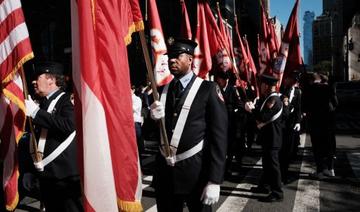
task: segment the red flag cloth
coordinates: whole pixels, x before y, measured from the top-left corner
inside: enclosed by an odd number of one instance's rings
[[[87,0],[72,0],[72,30],[73,62],[73,77],[75,88],[75,104],[77,123],[77,131],[80,153],[81,170],[84,194],[84,211],[142,211],[141,200],[141,175],[135,134],[132,105],[128,58],[126,45],[130,40],[132,32],[144,29],[138,2],[134,0],[99,0],[95,1]]]
[[[268,74],[272,74],[271,60],[269,46],[269,32],[267,16],[262,5],[261,6],[261,27],[260,34],[258,37],[258,43],[259,63],[259,75],[263,74],[264,73]]]
[[[230,44],[227,39],[227,30],[226,30],[224,25],[222,16],[220,10],[219,4],[217,1],[217,5],[216,9],[217,8],[218,24],[219,29],[222,37],[223,40],[224,38],[225,44],[225,45],[227,52],[230,52]]]
[[[237,20],[237,19],[235,16],[234,23],[235,21],[235,26],[234,31],[235,29],[234,40],[234,56],[235,62],[237,66],[240,73],[240,76],[246,76],[247,67],[249,62],[249,58],[247,54],[246,50],[244,46],[240,35],[239,28]],[[248,79],[246,78],[245,78],[246,80]]]
[[[222,71],[226,72],[227,70],[231,69],[232,66],[230,58],[233,58],[232,50],[232,46],[229,35],[228,31],[224,25],[222,16],[220,10],[219,3],[217,3],[218,26],[219,27],[220,35],[214,35],[216,36],[220,36],[220,37],[224,42],[223,47],[224,45],[225,50],[221,51],[216,54],[216,70],[213,71]],[[220,40],[220,46],[222,42]]]
[[[19,141],[23,134],[26,120],[25,111],[23,88],[22,80],[20,72],[24,63],[34,57],[33,54],[25,21],[21,6],[20,0],[0,0],[0,72],[1,82],[0,105],[0,160],[3,161],[3,167],[2,186],[4,193],[6,209],[10,211],[14,211],[19,201],[18,188],[18,178],[19,174],[18,167],[18,151],[17,146]]]
[[[180,0],[182,16],[181,29],[181,36],[190,40],[192,39],[192,34],[191,27],[189,19],[187,10],[186,5],[184,0]]]
[[[157,6],[155,0],[149,0],[149,22],[150,28],[151,44],[155,67],[154,68],[154,74],[157,87],[158,86],[162,86],[169,83],[173,79],[173,75],[170,72],[168,65],[168,55],[166,55],[167,49],[165,42],[163,33],[159,16]]]
[[[199,77],[204,78],[205,78],[212,67],[212,63],[210,47],[208,35],[208,29],[207,21],[205,15],[204,3],[202,3],[198,2],[197,13],[197,27],[196,31],[195,40],[198,44],[194,51],[194,58],[192,66],[194,73],[198,75]]]
[[[280,87],[283,77],[285,77],[291,72],[296,69],[300,68],[302,62],[300,48],[299,38],[298,19],[298,12],[299,4],[300,0],[296,0],[288,21],[283,37],[279,55],[276,59],[274,67],[274,73],[279,79],[279,83],[278,87]]]
[[[244,44],[246,51],[247,54],[249,59],[248,72],[247,77],[248,75],[248,79],[247,79],[250,84],[251,88],[251,90],[255,92],[257,98],[258,96],[259,98],[259,89],[257,81],[257,69],[250,51],[249,45],[247,40],[245,36],[244,40]]]

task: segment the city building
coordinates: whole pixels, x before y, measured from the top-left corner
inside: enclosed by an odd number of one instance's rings
[[[352,26],[348,29],[347,40],[347,45],[345,45],[345,55],[347,55],[348,68],[349,72],[348,73],[347,80],[353,81],[354,80],[360,80],[360,14],[356,14],[358,15],[355,15],[352,22]]]
[[[314,20],[315,14],[314,12],[309,11],[305,11],[305,13],[303,19],[304,23],[303,28],[303,49],[304,63],[311,68],[313,63],[313,39],[312,25]]]
[[[352,20],[355,14],[360,11],[360,1],[356,0],[323,0],[323,14],[317,17],[313,25],[313,65],[325,60],[331,62],[332,67],[330,71],[336,81],[342,81],[347,80],[348,70],[348,63],[344,46],[347,45],[347,33],[352,24]],[[323,33],[325,30],[330,34]]]

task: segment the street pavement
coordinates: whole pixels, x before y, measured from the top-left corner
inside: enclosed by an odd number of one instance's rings
[[[310,136],[303,134],[301,136],[301,143],[298,156],[291,165],[290,170],[293,177],[290,183],[283,186],[284,194],[284,202],[264,203],[257,200],[263,195],[250,192],[250,188],[256,186],[262,172],[261,168],[260,147],[256,145],[246,153],[241,166],[236,166],[232,176],[228,177],[221,187],[221,196],[219,201],[214,207],[214,211],[223,212],[236,212],[241,211],[248,212],[267,211],[265,212],[290,211],[298,212],[309,211],[319,211],[323,212],[330,211],[360,211],[360,136],[344,135],[337,135],[337,150],[335,166],[335,172],[336,176],[331,178],[318,179],[311,174],[316,171],[311,148]],[[142,200],[144,211],[149,212],[156,211],[156,202],[154,196],[154,190],[151,186],[152,175],[151,175],[154,159],[154,145],[147,141],[147,153],[146,157],[143,161],[144,168],[143,185],[143,196]],[[38,211],[39,205],[39,201],[29,198],[25,198],[21,202],[18,208],[15,212]],[[188,211],[185,207],[183,211]]]

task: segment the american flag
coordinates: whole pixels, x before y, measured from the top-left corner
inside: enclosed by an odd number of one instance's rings
[[[17,145],[24,131],[25,119],[26,121],[22,78],[20,72],[24,63],[34,57],[33,54],[25,21],[21,6],[20,0],[0,0],[0,72],[1,82],[0,105],[0,159],[3,163],[3,179],[2,183],[5,196],[6,209],[11,211],[15,209],[17,205],[19,197],[18,192],[18,178],[19,174],[18,170]]]

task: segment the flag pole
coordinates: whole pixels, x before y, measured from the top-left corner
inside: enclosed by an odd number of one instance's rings
[[[139,33],[141,43],[144,56],[147,69],[148,77],[151,83],[152,93],[155,102],[159,100],[159,95],[157,89],[152,65],[151,64],[149,53],[147,46],[145,37],[144,30],[140,30]],[[165,149],[165,153],[166,157],[170,156],[170,149],[168,139],[166,132],[165,123],[165,119],[161,118],[159,123],[160,125],[160,130],[161,136],[163,140]]]
[[[26,119],[29,121],[29,126],[31,134],[30,143],[35,153],[35,158],[36,162],[39,162],[41,159],[41,157],[39,153],[38,152],[34,130],[31,116]],[[19,70],[20,75],[21,75],[23,87],[23,91],[26,99],[28,99],[28,95],[29,95],[27,84],[24,72],[22,65]]]

